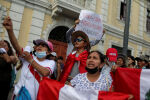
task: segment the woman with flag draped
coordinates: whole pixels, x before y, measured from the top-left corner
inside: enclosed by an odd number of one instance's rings
[[[73,51],[74,52],[71,52],[67,58],[66,63],[65,63],[63,71],[61,77],[60,81],[61,83],[65,83],[68,80],[69,81],[78,74],[81,73],[87,72],[86,71],[85,69],[87,57],[90,49],[89,39],[87,35],[85,35],[87,34],[81,31],[76,31],[72,34],[72,38],[71,38],[73,46],[74,46]]]

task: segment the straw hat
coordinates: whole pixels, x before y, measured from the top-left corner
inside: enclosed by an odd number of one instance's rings
[[[86,34],[82,31],[77,31],[73,32],[71,39],[73,45],[74,44],[74,40],[78,37],[80,36],[84,39],[87,44],[86,48],[87,50],[88,51],[89,51],[91,47],[90,46],[89,38],[88,38],[87,34]]]

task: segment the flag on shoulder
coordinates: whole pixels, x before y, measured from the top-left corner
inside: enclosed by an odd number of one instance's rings
[[[129,96],[130,95],[122,93],[114,92],[97,91],[95,90],[78,90],[68,85],[63,84],[57,81],[50,79],[47,78],[43,79],[40,83],[40,84],[37,100],[128,100]]]
[[[123,93],[132,94],[134,96],[134,100],[150,100],[150,69],[137,69],[129,68],[131,69],[127,68],[118,68],[116,71],[114,76],[113,77],[113,84],[115,88],[116,93],[117,92],[121,92]]]

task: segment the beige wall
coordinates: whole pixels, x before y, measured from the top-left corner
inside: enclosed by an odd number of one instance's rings
[[[19,35],[18,40],[21,46],[23,46],[23,47],[27,45],[28,37],[29,37],[30,27],[32,22],[32,18],[33,10],[29,8],[24,8],[24,12],[23,13],[21,25]]]
[[[130,32],[131,32],[135,34],[138,34],[138,30],[139,26],[138,27],[139,23],[139,5],[133,1],[132,3],[131,12],[132,13],[130,19],[131,17],[131,21]]]
[[[11,5],[12,4],[8,2],[3,0],[0,0],[1,7],[2,6],[6,8],[7,8],[7,14],[9,14],[9,10]],[[3,26],[3,31],[4,32],[0,33],[0,37],[3,39],[4,39],[6,30],[5,29]]]
[[[49,24],[52,24],[52,20],[53,21],[51,17],[51,16],[46,14],[44,18],[44,21],[42,31],[41,37],[43,37],[43,31],[46,30]]]
[[[97,0],[96,5],[96,13],[101,14],[102,1],[101,0]]]
[[[4,0],[0,0],[0,4],[5,7],[8,8],[10,8],[11,3]]]

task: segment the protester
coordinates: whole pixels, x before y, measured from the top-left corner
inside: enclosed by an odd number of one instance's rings
[[[139,56],[141,57],[136,57],[135,59],[137,62],[137,64],[136,68],[142,69],[146,69],[146,67],[148,63],[148,61],[144,55]]]
[[[146,69],[150,69],[150,60],[148,60],[148,66],[147,64]]]
[[[102,67],[104,67],[100,64],[104,63],[104,58],[102,53],[98,51],[91,51],[89,54],[88,59],[87,57],[86,67],[87,73],[81,73],[75,76],[71,81],[71,86],[72,86],[77,89],[84,90],[89,89],[98,90],[105,91],[109,91],[110,87],[111,87],[112,79],[110,75],[110,69],[106,74],[106,70],[105,72]]]
[[[46,56],[50,54],[52,51],[52,44],[51,42],[42,40],[39,44],[36,45],[35,52],[36,50],[35,55],[37,56],[32,56],[29,52],[25,51],[23,51],[19,44],[20,43],[18,43],[13,31],[13,25],[11,20],[10,17],[6,17],[3,23],[3,24],[6,29],[8,33],[9,38],[14,48],[19,55],[23,58],[24,58],[23,63],[22,69],[21,71],[21,75],[19,81],[15,86],[15,88],[14,92],[15,96],[14,98],[19,98],[21,95],[20,94],[23,88],[29,95],[28,94],[28,98],[30,96],[32,100],[36,100],[38,89],[39,87],[39,83],[42,78],[42,77],[46,77],[50,76],[53,72],[55,64],[55,62],[51,60],[46,59]],[[24,94],[24,100],[26,96]]]
[[[120,56],[119,54],[117,60],[116,65],[120,67],[124,68],[128,67],[126,65],[126,57],[124,55],[120,54]]]
[[[62,71],[61,80],[59,80],[63,83],[65,83],[68,78],[68,82],[70,80],[77,75],[77,74],[86,72],[85,68],[86,64],[87,57],[90,49],[90,45],[88,36],[83,32],[81,31],[75,31],[72,35],[72,43],[74,46],[72,54],[71,52],[70,54],[67,58],[64,68],[63,73]]]
[[[60,55],[57,59],[57,63],[60,64],[61,68],[61,73],[63,70],[64,66],[63,61],[63,57],[61,56]]]
[[[135,58],[132,56],[128,56],[128,68],[135,68]]]
[[[113,67],[111,66],[115,65],[116,61],[117,61],[118,53],[116,49],[114,48],[108,48],[106,52],[106,63],[109,67]]]
[[[13,64],[17,63],[16,62],[16,57],[15,57],[12,49],[8,41],[4,40],[1,40],[0,43],[0,87],[1,91],[0,93],[1,97],[0,95],[0,100],[7,100],[8,95],[10,88],[12,75],[11,77],[12,65]]]
[[[75,21],[75,25],[69,29],[66,33],[66,37],[68,44],[67,55],[68,55],[72,52],[73,48],[72,42],[71,41],[71,37],[73,33],[75,30],[77,24],[79,24],[80,20],[79,19]],[[90,41],[90,45],[91,47],[94,46],[99,43],[103,36],[101,37],[99,39]],[[105,30],[103,30],[103,35],[105,34]]]
[[[57,62],[58,58],[57,60],[57,56],[56,52],[52,52],[49,57],[50,60],[54,60],[56,64],[56,67],[55,67],[53,75],[50,77],[53,79],[59,81],[60,76],[61,72],[61,67],[59,63]]]

